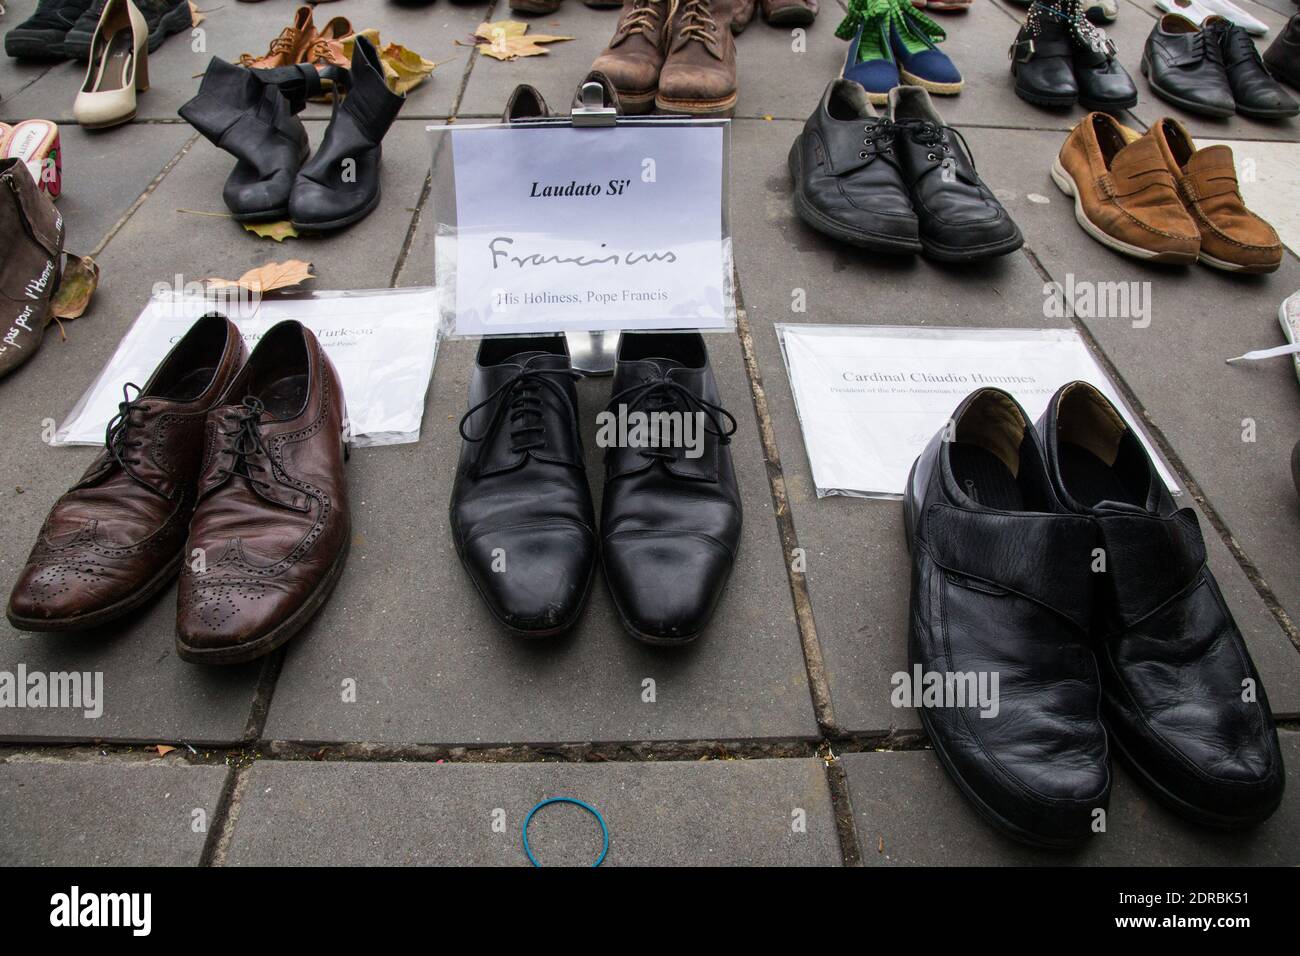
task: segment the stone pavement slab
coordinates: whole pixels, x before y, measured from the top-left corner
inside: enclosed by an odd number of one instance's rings
[[[177,211],[224,212],[219,190],[232,162],[228,155],[200,140],[176,165],[101,254],[101,284],[88,315],[69,325],[66,344],[52,328],[39,354],[0,385],[11,437],[0,456],[6,483],[0,490],[0,580],[6,594],[55,498],[78,478],[96,452],[89,448],[46,448],[40,438],[44,419],[61,420],[108,359],[158,283],[191,282],[213,275],[234,278],[263,261],[301,258],[314,262],[320,288],[388,287],[428,168],[429,147],[423,121],[399,121],[386,139],[382,205],[368,218],[342,234],[291,240],[282,245],[250,235],[231,220]],[[96,632],[82,635],[26,635],[0,623],[0,670],[23,664],[31,671],[102,671],[106,697],[104,716],[89,721],[73,710],[0,710],[0,739],[58,740],[84,738],[149,741],[235,742],[244,736],[261,664],[206,669],[183,663],[174,654],[175,589],[169,588],[138,615]],[[76,229],[70,209],[84,187],[69,184],[69,229]],[[318,139],[323,123],[311,122],[311,136]]]
[[[1300,732],[1281,731],[1283,755],[1290,770],[1287,791],[1281,807],[1268,821],[1249,831],[1219,831],[1187,823],[1158,804],[1122,766],[1117,769],[1106,822],[1108,828],[1079,850],[1060,853],[1023,846],[1002,836],[982,820],[951,781],[932,751],[854,753],[842,755],[863,863],[868,866],[913,865],[948,866],[1086,865],[1139,866],[1267,865],[1292,867],[1300,863],[1300,793],[1296,785],[1300,764]]]
[[[540,800],[554,796],[576,797],[592,805],[603,815],[611,838],[605,865],[839,865],[840,852],[823,765],[818,759],[767,759],[763,760],[632,763],[429,764],[260,761],[249,770],[225,863],[229,865],[527,865],[520,834],[526,813]],[[601,850],[600,825],[577,806],[551,805],[539,811],[529,827],[530,846],[541,865],[589,866]]]
[[[107,759],[60,761],[18,756],[0,764],[0,866],[194,866],[199,860],[228,771],[224,766],[190,766],[176,760]]]
[[[213,5],[196,31],[173,35],[149,56],[150,90],[139,94],[136,127],[143,121],[180,121],[176,110],[197,92],[202,73],[213,55],[234,63],[244,51],[260,56],[294,15],[294,3],[232,3]],[[398,42],[440,64],[431,77],[409,96],[401,114],[405,119],[449,116],[458,92],[469,49],[453,45],[453,40],[471,34],[489,5],[470,6],[444,2],[431,7],[413,7],[388,2],[342,7],[321,6],[313,16],[318,29],[336,15],[349,16],[355,29],[378,27],[383,43]],[[85,65],[70,60],[38,68],[45,71],[32,81],[38,67],[0,55],[0,95],[0,116],[8,120],[38,117],[71,124],[73,102],[84,77]],[[19,0],[5,17],[8,23],[20,22],[19,8],[35,7],[33,0]],[[112,141],[131,135],[119,127],[92,134]],[[329,105],[310,104],[304,116],[329,117]]]

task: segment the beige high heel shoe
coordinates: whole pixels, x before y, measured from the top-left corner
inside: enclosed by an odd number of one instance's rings
[[[103,128],[127,122],[135,116],[137,107],[136,92],[148,90],[148,28],[146,20],[131,0],[107,0],[94,35],[85,79],[74,103],[73,113],[78,123],[84,128]]]

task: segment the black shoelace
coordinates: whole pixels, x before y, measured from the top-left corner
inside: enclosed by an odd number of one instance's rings
[[[548,389],[570,408],[576,419],[576,413],[568,394],[557,379],[582,379],[582,373],[576,370],[525,367],[504,382],[485,399],[468,410],[460,420],[459,431],[463,440],[473,443],[481,442],[491,437],[508,418],[510,425],[510,452],[516,454],[546,445],[543,388]],[[499,399],[495,411],[482,433],[476,436],[467,433],[466,427],[473,415]]]
[[[1219,62],[1230,61],[1232,65],[1252,59],[1262,67],[1263,62],[1258,50],[1254,43],[1246,32],[1230,23],[1221,21],[1212,24],[1204,29],[1203,33],[1212,35],[1212,41],[1222,55]]]
[[[860,151],[860,158],[865,159],[879,155],[892,153],[897,128],[893,122],[887,119],[881,119],[864,127],[865,138],[863,140],[864,151]]]
[[[267,455],[260,428],[260,418],[265,409],[262,401],[254,396],[245,396],[242,402],[243,412],[234,417],[234,429],[221,429],[221,434],[229,439],[223,452],[233,457],[230,466],[217,469],[217,476],[222,479],[233,476],[244,477],[250,484],[266,488],[271,486],[270,482],[258,477],[253,473],[268,471],[269,467],[257,459],[265,459]]]
[[[685,413],[702,412],[713,427],[705,426],[705,432],[718,438],[720,444],[727,445],[737,428],[737,421],[725,408],[702,399],[689,389],[664,375],[624,389],[612,396],[605,410],[614,413],[622,400],[630,413],[642,406],[641,410],[651,414],[667,411],[676,411]],[[639,450],[643,457],[672,459],[676,457],[671,449],[645,448]],[[724,419],[730,427],[724,428]]]
[[[950,133],[960,142],[974,170],[974,161],[969,158],[973,155],[961,132],[952,126],[937,124],[931,121],[921,121],[908,124],[913,141],[929,149],[927,158],[933,161],[956,162],[945,157],[953,152],[948,137]]]
[[[133,455],[131,450],[143,447],[145,442],[139,438],[131,436],[131,431],[142,426],[143,422],[136,417],[136,413],[142,413],[148,411],[148,405],[141,395],[141,390],[138,385],[128,382],[123,387],[123,401],[119,403],[117,413],[108,424],[105,435],[105,447],[115,462],[125,470],[130,465],[139,465],[142,459]],[[128,392],[134,388],[136,395],[133,400]]]

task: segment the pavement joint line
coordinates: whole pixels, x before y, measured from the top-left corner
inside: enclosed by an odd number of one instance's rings
[[[127,222],[149,197],[161,182],[188,152],[200,136],[197,132],[184,143],[176,154],[168,161],[100,241],[87,255],[92,258],[98,257],[110,242],[126,224]]]
[[[254,694],[242,739],[246,742],[251,742],[261,739],[278,679],[282,669],[287,648],[282,646],[264,659]]]
[[[817,635],[813,610],[805,573],[793,570],[792,557],[800,545],[789,506],[780,453],[750,329],[737,268],[733,279],[736,303],[736,330],[741,346],[762,445],[773,505],[773,515],[781,542],[782,558],[787,574],[815,717],[822,732],[828,736],[837,736],[838,732],[823,655]]]
[[[390,277],[389,288],[396,288],[401,273],[405,266],[416,237],[425,205],[431,192],[432,176],[432,168],[425,176],[420,195],[414,208],[411,210],[412,214],[408,229]]]
[[[26,90],[34,84],[46,76],[58,63],[51,63],[16,90],[8,94],[7,99],[11,100]]]
[[[844,765],[830,749],[826,747],[826,752],[822,754],[833,816],[840,845],[841,861],[844,867],[861,867],[862,863],[850,790]]]
[[[460,84],[450,109],[448,123],[452,123],[459,115],[459,109],[461,105],[476,62],[482,55],[477,46],[470,46],[468,50],[467,62],[461,78]],[[491,23],[493,15],[501,0],[491,0],[483,16],[482,23]]]
[[[1188,495],[1200,506],[1209,522],[1230,552],[1281,629],[1296,650],[1300,653],[1300,630],[1282,605],[1276,594],[1264,579],[1257,566],[1236,540],[1226,522],[1208,499],[1188,468],[1100,344],[1081,320],[1071,313],[1071,323],[1119,390],[1130,407],[1141,419],[1147,432],[1187,490]],[[1057,282],[1031,247],[1026,243],[1021,249],[1045,283]]]
[[[247,765],[235,765],[229,770],[211,818],[207,836],[197,866],[202,867],[224,867],[242,805],[242,799],[250,783],[250,776]]]

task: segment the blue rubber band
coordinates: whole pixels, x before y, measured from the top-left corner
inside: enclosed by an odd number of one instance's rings
[[[531,851],[528,839],[528,827],[534,815],[542,808],[550,804],[561,803],[571,804],[581,808],[594,816],[600,825],[603,837],[603,845],[599,855],[592,867],[599,867],[605,858],[609,848],[609,832],[603,817],[594,807],[579,799],[568,797],[552,797],[541,801],[530,810],[525,819],[523,826],[523,847],[528,858],[534,867],[542,867]]]

